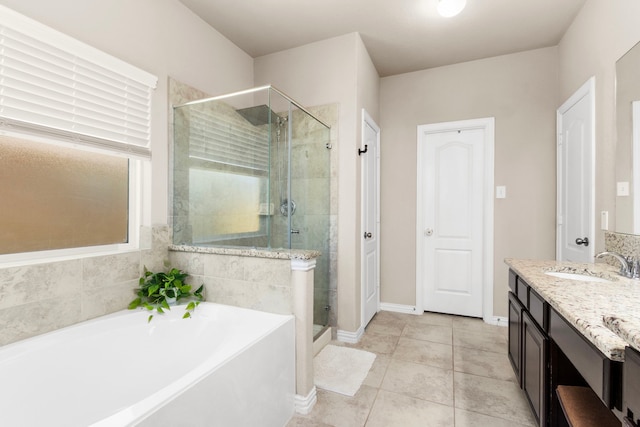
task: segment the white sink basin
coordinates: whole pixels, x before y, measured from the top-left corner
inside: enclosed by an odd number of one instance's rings
[[[561,272],[549,271],[544,273],[547,275],[563,279],[592,282],[603,283],[611,283],[611,281],[600,277],[593,276],[566,272]]]

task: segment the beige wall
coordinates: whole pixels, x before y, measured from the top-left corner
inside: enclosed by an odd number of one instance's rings
[[[560,100],[566,99],[593,75],[596,79],[596,229],[595,243],[597,252],[604,249],[604,234],[599,228],[599,211],[609,211],[610,230],[615,230],[615,152],[616,148],[615,115],[615,63],[623,54],[640,41],[640,3],[636,0],[619,0],[612,2],[597,0],[588,0],[559,44],[560,62]]]
[[[151,204],[151,222],[167,224],[168,166],[168,120],[167,83],[168,75],[210,94],[220,94],[253,87],[253,59],[195,15],[177,0],[117,0],[101,1],[69,0],[44,1],[38,0],[0,0],[1,4],[155,75],[158,77],[158,85],[153,96],[152,113],[152,132],[153,176]]]
[[[152,113],[152,131],[153,175],[151,200],[149,217],[153,224],[164,224],[152,235],[151,228],[143,227],[141,250],[128,253],[0,268],[4,280],[0,280],[0,331],[0,345],[126,308],[145,266],[153,270],[161,269],[166,258],[169,235],[167,230],[168,168],[168,119],[167,84],[169,75],[209,93],[224,93],[253,86],[253,59],[198,18],[176,0],[111,0],[104,2],[77,0],[0,0],[1,4],[158,76],[158,86],[153,96]]]
[[[376,118],[378,111],[378,76],[358,33],[351,33],[346,35],[261,57],[255,59],[254,73],[256,85],[272,84],[305,106],[311,106],[335,103],[339,105],[338,129],[332,129],[338,136],[337,150],[338,168],[338,295],[338,329],[355,332],[360,325],[360,196],[359,188],[360,176],[360,163],[357,154],[360,131],[360,109],[365,108]]]
[[[507,199],[495,201],[495,262],[494,315],[506,316],[506,268],[502,261],[504,257],[554,258],[555,254],[555,109],[592,75],[596,75],[596,107],[597,165],[596,212],[604,210],[615,212],[615,174],[614,89],[615,61],[640,39],[640,3],[636,0],[588,0],[559,46],[379,79],[359,35],[354,33],[256,59],[250,57],[194,15],[177,0],[112,0],[108,2],[16,0],[0,0],[0,4],[7,6],[160,77],[154,96],[152,127],[153,175],[151,222],[167,223],[168,166],[167,127],[167,81],[168,75],[210,94],[224,93],[270,82],[307,106],[339,103],[338,147],[339,179],[339,218],[338,311],[340,330],[355,331],[360,325],[360,163],[356,151],[360,144],[360,108],[366,108],[382,128],[382,233],[382,302],[415,305],[415,257],[416,125],[489,116],[496,116],[495,185],[507,185]],[[601,233],[596,238],[596,249],[604,247]]]
[[[495,200],[494,243],[494,316],[506,316],[507,268],[503,261],[504,257],[537,258],[555,258],[555,110],[558,104],[558,53],[556,48],[547,48],[395,76],[382,78],[380,94],[382,141],[381,153],[382,245],[381,302],[415,306],[416,284],[416,191],[417,125],[495,116],[495,185],[507,186],[507,199]]]

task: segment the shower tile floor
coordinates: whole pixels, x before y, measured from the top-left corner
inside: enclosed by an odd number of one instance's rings
[[[479,319],[428,313],[419,316],[381,311],[370,322],[360,342],[354,345],[334,341],[330,344],[362,349],[375,353],[377,357],[365,381],[355,396],[350,397],[318,389],[318,401],[310,414],[294,416],[286,427],[419,427],[468,427],[534,427],[535,423],[523,394],[517,385],[515,376],[507,357],[507,328],[488,325]]]

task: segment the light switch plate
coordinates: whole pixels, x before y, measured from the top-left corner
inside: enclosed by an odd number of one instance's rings
[[[601,230],[608,230],[608,211],[601,211]]]
[[[617,196],[629,196],[629,182],[617,182]]]
[[[497,186],[496,189],[496,198],[498,199],[502,199],[506,198],[506,187],[504,186]]]

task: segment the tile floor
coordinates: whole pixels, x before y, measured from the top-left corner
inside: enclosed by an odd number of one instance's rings
[[[343,345],[370,351],[378,356],[357,395],[350,397],[318,389],[318,400],[312,412],[306,416],[295,415],[286,427],[394,427],[435,427],[439,426],[454,427],[534,427],[535,423],[522,393],[517,384],[507,356],[507,328],[488,325],[478,319],[429,313],[419,316],[380,311],[368,326],[360,343],[354,345],[336,342],[330,344]]]

